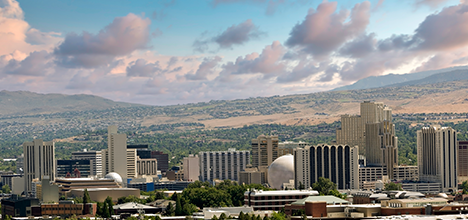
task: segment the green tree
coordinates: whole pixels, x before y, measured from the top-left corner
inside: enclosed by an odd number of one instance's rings
[[[300,181],[299,180],[299,185],[298,189],[301,190],[305,189],[305,185]]]
[[[227,218],[227,217],[225,213],[222,213],[219,218],[219,220],[226,220]]]
[[[468,181],[464,181],[463,183],[462,181],[461,188],[463,190],[463,194],[468,194],[467,191],[468,193]]]
[[[174,216],[175,213],[174,208],[172,202],[169,202],[166,208],[165,213],[166,216]]]
[[[88,188],[85,188],[83,198],[83,203],[85,204],[90,203],[92,202],[90,198],[89,193],[87,189]]]
[[[9,186],[9,185],[6,184],[2,186],[2,192],[8,194],[12,191],[11,190]]]
[[[100,215],[104,218],[109,218],[110,216],[108,204],[107,202],[104,202],[102,208],[102,213],[101,211],[102,215]]]
[[[402,187],[401,183],[397,183],[389,182],[390,183],[386,183],[384,187],[384,190],[389,191],[393,191],[398,190],[396,191],[401,191],[403,190]]]
[[[114,215],[114,211],[113,206],[114,205],[112,201],[112,197],[108,196],[105,200],[104,203],[107,204],[107,207],[109,215]]]
[[[216,215],[212,215],[214,216],[210,219],[213,220],[218,220],[218,217]]]
[[[184,215],[181,201],[181,196],[176,196],[176,203],[175,214],[176,216],[180,216]],[[175,196],[178,193],[174,193]]]

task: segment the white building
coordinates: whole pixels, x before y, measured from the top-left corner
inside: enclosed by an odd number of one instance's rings
[[[186,181],[195,181],[199,180],[200,170],[200,164],[199,160],[198,155],[189,155],[189,157],[185,157],[183,160],[183,171],[184,177],[182,178]]]
[[[117,126],[108,126],[108,149],[102,150],[102,163],[103,175],[113,172],[117,173],[124,179],[135,177],[137,174],[136,168],[137,166],[137,162],[136,149],[127,149],[127,138],[125,133],[121,134],[117,133]]]
[[[237,181],[239,177],[239,172],[245,170],[247,164],[250,164],[250,151],[237,151],[234,149],[230,149],[227,151],[217,151],[199,152],[200,174],[200,181],[211,181],[217,179],[221,180],[228,179]]]
[[[302,184],[307,188],[312,186],[312,184],[318,181],[319,177],[327,178],[336,183],[338,189],[359,189],[359,178],[358,155],[358,147],[351,147],[347,145],[334,145],[330,146],[326,145],[319,145],[315,146],[307,146],[304,148],[295,149],[294,154],[294,161],[295,183],[297,189]]]
[[[32,193],[32,180],[37,178],[41,180],[43,176],[50,176],[52,181],[55,176],[55,146],[53,141],[45,142],[41,139],[34,139],[34,142],[27,142],[23,143],[24,161],[24,177],[25,185],[24,189],[26,193]]]
[[[77,160],[90,160],[92,173],[96,174],[96,176],[101,177],[103,176],[102,171],[102,152],[100,151],[91,151],[83,150],[85,151],[72,152],[72,159]]]
[[[458,158],[457,135],[456,131],[449,127],[438,127],[433,126],[429,127],[424,127],[417,132],[417,150],[419,173],[419,180],[424,181],[442,184],[442,191],[447,192],[451,191],[453,192],[457,191]]]
[[[255,190],[250,191],[246,191],[244,194],[244,205],[251,207],[255,210],[281,210],[286,204],[290,204],[300,199],[306,198],[306,197],[319,195],[318,191],[312,190],[277,190],[271,191]]]

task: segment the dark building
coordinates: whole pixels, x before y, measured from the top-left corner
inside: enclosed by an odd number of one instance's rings
[[[91,160],[57,160],[57,162],[56,169],[57,169],[56,173],[57,177],[87,177],[97,175],[93,173]]]
[[[128,183],[127,186],[129,188],[135,188],[140,190],[141,191],[149,192],[150,191],[154,191],[154,183],[152,182],[147,182],[143,183]]]
[[[459,182],[462,182],[468,180],[468,141],[458,141],[458,159],[459,165],[458,174]]]
[[[194,182],[188,181],[169,181],[167,182],[155,182],[154,185],[154,189],[166,189],[170,191],[181,191],[185,189],[190,184]]]
[[[151,151],[151,158],[153,158],[157,159],[158,169],[162,171],[160,172],[165,172],[167,171],[169,166],[168,161],[168,154],[166,154],[161,151]]]
[[[27,197],[19,197],[13,194],[11,198],[1,200],[2,220],[3,218],[4,220],[7,215],[13,217],[25,217],[32,216],[31,206],[39,206],[39,199],[35,198]]]
[[[6,175],[1,175],[1,183],[2,187],[4,185],[8,185],[10,188],[11,190],[12,186],[12,178],[17,177],[21,177],[24,175],[22,174],[4,174]]]
[[[151,157],[151,151],[148,144],[140,144],[138,145],[127,145],[127,149],[136,149],[137,151],[137,156],[141,159],[150,159]]]

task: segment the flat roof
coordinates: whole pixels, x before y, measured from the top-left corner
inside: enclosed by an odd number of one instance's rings
[[[123,190],[136,190],[140,191],[139,189],[133,188],[88,188],[88,191],[106,191]],[[73,190],[78,191],[84,191],[85,189],[81,188],[83,189],[72,189],[73,192]]]
[[[293,195],[319,195],[318,191],[312,190],[276,190],[270,191],[254,190],[254,191],[249,191],[245,192],[245,195],[247,195],[251,192],[251,196],[274,196]]]
[[[346,204],[350,203],[350,202],[334,196],[327,195],[325,196],[310,196],[306,198],[298,200],[297,201],[292,203],[292,204],[299,205],[303,205],[307,202],[325,202],[328,204]]]

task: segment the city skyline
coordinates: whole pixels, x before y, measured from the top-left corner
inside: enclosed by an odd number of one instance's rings
[[[194,2],[172,0],[153,2],[78,2],[26,1],[2,0],[0,12],[2,34],[0,40],[0,87],[7,90],[27,90],[40,93],[91,94],[120,101],[157,105],[177,104],[203,101],[318,92],[349,84],[366,77],[392,73],[403,73],[436,69],[466,64],[467,31],[463,25],[468,19],[462,12],[467,7],[466,2],[443,0],[434,1],[418,0],[397,3],[383,0],[326,2],[316,1],[237,1],[221,0]]]

